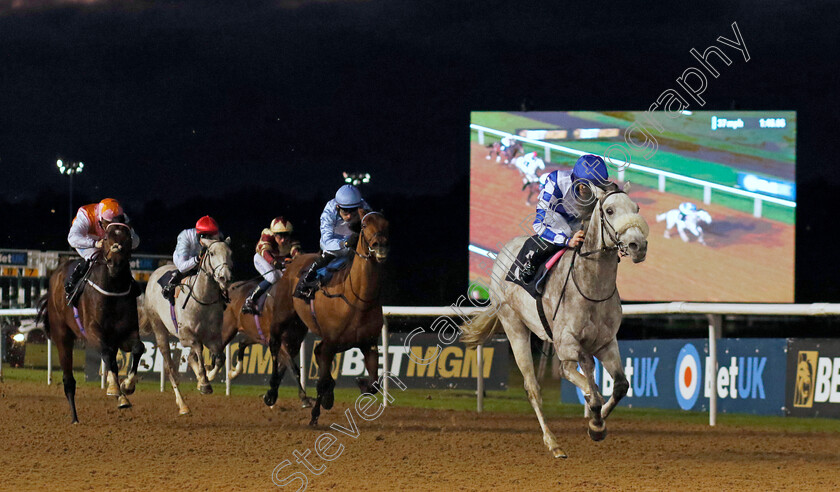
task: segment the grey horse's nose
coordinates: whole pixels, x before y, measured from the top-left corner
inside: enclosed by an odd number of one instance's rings
[[[635,242],[630,242],[628,245],[629,248],[633,251],[639,250],[638,249],[638,244]]]

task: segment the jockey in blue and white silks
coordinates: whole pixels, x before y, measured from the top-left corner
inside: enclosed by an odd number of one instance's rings
[[[681,215],[680,219],[684,221],[689,217],[694,214],[698,211],[697,207],[694,203],[690,202],[683,202],[677,207]]]
[[[607,166],[601,157],[586,153],[577,160],[572,171],[554,171],[546,176],[540,192],[533,228],[541,244],[530,259],[522,268],[522,278],[527,282],[531,279],[540,265],[555,252],[564,247],[574,248],[583,242],[584,236],[581,226],[580,217],[587,204],[582,202],[580,191],[575,189],[576,186],[591,184],[601,186],[607,183],[608,177]]]
[[[308,298],[317,284],[317,270],[324,267],[337,257],[351,255],[359,236],[350,229],[351,223],[358,221],[358,210],[372,210],[362,197],[360,192],[355,186],[347,184],[341,187],[337,192],[335,198],[329,201],[324,208],[320,218],[320,229],[321,235],[320,242],[321,254],[310,267],[304,276],[299,289],[295,291],[295,296]]]

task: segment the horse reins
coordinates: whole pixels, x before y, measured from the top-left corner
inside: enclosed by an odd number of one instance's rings
[[[220,286],[219,294],[217,299],[213,301],[205,302],[197,298],[194,293],[194,286],[198,278],[197,274],[193,279],[191,284],[185,283],[178,284],[182,287],[188,287],[188,294],[182,306],[184,310],[191,297],[193,299],[201,305],[206,306],[216,304],[224,301],[224,295]],[[199,271],[210,277],[218,286],[218,282],[216,279],[216,272],[225,265],[223,263],[219,264],[211,271],[204,267],[205,262],[209,262],[209,255],[206,251],[199,264]],[[222,241],[215,241],[209,245],[208,244],[207,250],[215,244]]]
[[[328,298],[340,298],[351,307],[358,310],[366,311],[372,308],[374,303],[379,297],[379,291],[372,299],[365,299],[356,293],[352,280],[352,275],[348,274],[351,293],[363,304],[371,304],[367,307],[359,307],[355,305],[347,299],[343,292],[338,294],[331,294],[324,288],[321,289],[322,294]],[[368,251],[368,255],[364,255],[353,249],[353,253],[360,258],[366,261],[370,261],[375,256],[375,252],[370,245],[373,238],[385,236],[380,232],[375,233],[370,241],[365,235],[364,230],[365,226],[364,219],[371,214],[375,214],[382,215],[378,212],[370,212],[362,218],[362,224],[360,240],[364,240],[364,245]]]
[[[556,319],[558,311],[566,292],[566,288],[570,277],[578,292],[582,297],[588,301],[595,303],[599,303],[604,302],[612,298],[617,293],[617,284],[609,296],[601,299],[594,299],[583,293],[576,279],[574,271],[576,257],[580,256],[586,259],[593,255],[614,250],[617,250],[621,256],[627,256],[626,246],[620,240],[614,227],[607,219],[603,211],[603,204],[609,196],[625,192],[620,190],[607,193],[598,201],[599,208],[601,236],[601,247],[597,249],[581,253],[582,245],[574,249],[568,272],[564,281],[563,287],[554,312],[552,320]],[[604,238],[606,232],[610,238],[617,246],[607,246]],[[605,223],[609,227],[609,231],[605,226]]]

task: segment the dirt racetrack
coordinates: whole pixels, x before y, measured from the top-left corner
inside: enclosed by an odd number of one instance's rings
[[[279,490],[271,481],[272,470],[285,459],[292,463],[277,476],[283,478],[298,470],[308,475],[308,490],[560,490],[605,489],[634,490],[836,490],[840,485],[840,433],[792,432],[683,423],[667,419],[623,417],[619,408],[609,422],[610,435],[600,444],[588,440],[583,419],[548,416],[549,424],[570,457],[566,460],[553,459],[543,446],[534,415],[512,415],[388,407],[378,419],[368,422],[356,417],[359,435],[356,439],[334,432],[345,449],[332,463],[310,455],[313,466],[326,466],[317,477],[294,461],[293,450],[314,449],[315,440],[333,421],[348,425],[342,414],[349,402],[338,400],[334,409],[323,414],[318,430],[306,426],[308,413],[293,400],[282,400],[271,410],[255,397],[186,394],[194,415],[178,418],[172,395],[142,389],[132,396],[133,409],[118,411],[114,401],[97,388],[80,386],[77,397],[82,424],[70,425],[62,386],[16,381],[0,382],[0,434],[4,448],[0,454],[0,488],[7,490],[94,490],[105,489],[182,490]],[[284,489],[297,490],[297,480]]]
[[[711,214],[714,223],[705,226],[707,247],[694,241],[682,242],[674,228],[670,239],[664,238],[665,224],[656,222],[656,215],[677,207],[685,197],[640,186],[631,186],[630,197],[640,205],[641,214],[651,227],[646,261],[639,264],[624,261],[618,271],[618,288],[622,299],[638,301],[668,301],[672,300],[726,302],[793,302],[794,272],[794,225],[760,218],[716,204],[699,205]],[[470,243],[496,253],[501,245],[517,235],[532,234],[534,207],[527,205],[518,170],[486,159],[487,149],[473,141],[471,154]],[[488,282],[491,268],[489,259],[474,253],[470,253],[470,276]]]

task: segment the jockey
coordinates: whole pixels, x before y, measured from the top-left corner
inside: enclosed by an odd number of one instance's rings
[[[272,220],[269,228],[263,229],[256,247],[256,252],[254,256],[254,266],[264,278],[251,293],[242,307],[242,312],[246,314],[259,314],[257,307],[259,300],[281,276],[285,268],[285,264],[300,253],[300,242],[292,238],[293,225],[282,216]]]
[[[177,269],[170,279],[167,285],[162,290],[163,296],[174,304],[175,289],[182,279],[197,272],[200,262],[206,250],[206,246],[201,243],[201,239],[221,240],[222,236],[216,221],[211,216],[204,216],[197,221],[194,228],[185,229],[178,235],[176,249],[173,255],[173,261]]]
[[[694,214],[698,211],[697,207],[694,203],[690,202],[682,202],[678,207],[680,214],[680,220],[685,221],[687,217]]]
[[[80,207],[72,223],[68,236],[68,242],[80,255],[85,260],[78,263],[65,284],[65,290],[68,301],[72,301],[72,296],[78,282],[86,274],[93,262],[106,235],[107,227],[112,223],[129,224],[129,220],[118,201],[107,197],[98,203],[90,204]],[[139,238],[131,227],[132,250],[136,249],[139,244]]]
[[[513,139],[509,136],[505,136],[500,140],[501,151],[506,151],[513,143]]]
[[[537,170],[545,170],[545,162],[537,156],[537,151],[531,152],[522,157],[522,159],[516,161],[516,167],[524,174],[526,178],[533,178],[529,181],[537,181],[536,176]]]
[[[533,226],[537,236],[541,240],[533,255],[522,267],[522,280],[527,283],[532,279],[540,265],[549,257],[563,247],[575,248],[582,244],[584,237],[579,218],[585,205],[580,198],[586,193],[586,186],[590,184],[601,187],[608,183],[608,169],[602,157],[586,153],[577,160],[572,171],[555,171],[548,174],[542,187]]]
[[[321,254],[313,263],[305,274],[294,295],[305,299],[310,297],[318,283],[317,270],[324,267],[337,257],[351,255],[359,236],[350,229],[350,224],[358,221],[358,209],[370,210],[370,207],[362,197],[360,192],[355,186],[347,184],[341,187],[337,192],[335,198],[327,203],[321,215],[320,222],[321,237],[320,242]]]

